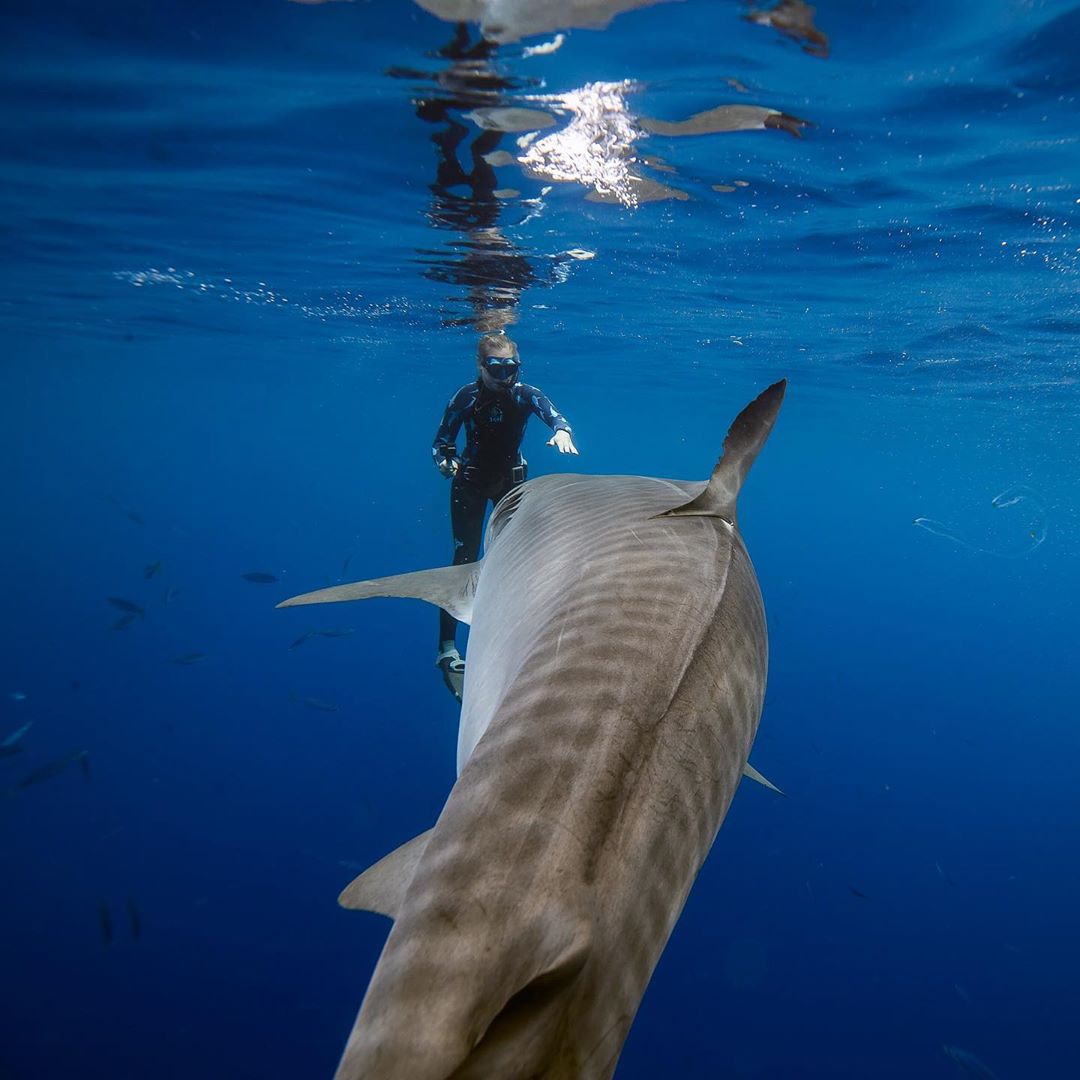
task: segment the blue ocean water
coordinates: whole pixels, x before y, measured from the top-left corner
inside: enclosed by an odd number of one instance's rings
[[[339,910],[335,895],[360,870],[433,822],[453,782],[457,709],[434,668],[435,612],[406,600],[275,611],[279,599],[328,584],[450,562],[446,483],[431,466],[429,446],[449,393],[473,378],[477,330],[505,325],[520,347],[525,372],[572,421],[580,459],[557,456],[536,420],[525,437],[532,475],[560,471],[706,477],[734,413],[770,381],[789,378],[786,406],[739,505],[770,621],[770,682],[753,762],[788,794],[741,789],[645,996],[617,1077],[943,1078],[1067,1076],[1077,1071],[1078,628],[1080,291],[1080,8],[1053,0],[869,3],[821,0],[814,21],[828,49],[751,22],[737,2],[687,0],[621,13],[607,29],[547,33],[469,57],[453,25],[404,0],[333,4],[13,1],[0,14],[0,418],[4,642],[0,655],[0,742],[31,724],[0,761],[1,1077],[329,1077],[388,929],[384,918]],[[629,161],[671,197],[645,202],[617,183],[596,203],[584,184],[513,160],[578,122],[591,134],[571,149],[623,176]],[[725,104],[764,106],[808,122],[805,128],[646,136],[641,117],[673,121]],[[512,107],[549,113],[552,127],[491,132],[482,110]]]

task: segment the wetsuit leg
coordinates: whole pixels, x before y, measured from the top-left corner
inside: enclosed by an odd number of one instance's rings
[[[497,480],[490,484],[485,490],[493,509],[505,495],[525,481],[527,477],[527,467],[523,464],[508,471]]]
[[[488,497],[485,485],[469,480],[460,473],[454,477],[451,487],[451,523],[454,542],[453,566],[476,561],[479,554],[484,516]],[[448,613],[440,610],[440,629],[439,644],[455,640],[457,621]]]

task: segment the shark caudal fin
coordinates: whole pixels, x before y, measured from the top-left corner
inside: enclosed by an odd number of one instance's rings
[[[786,380],[781,380],[768,388],[741,411],[732,424],[724,441],[722,454],[704,491],[688,503],[666,512],[663,516],[712,516],[724,518],[732,524],[736,524],[736,503],[742,485],[753,463],[772,430],[786,389]]]
[[[372,911],[395,919],[416,869],[434,830],[431,829],[413,838],[371,866],[351,882],[338,896],[338,903],[346,909]]]
[[[421,599],[445,610],[460,622],[471,624],[473,601],[483,561],[357,582],[318,590],[290,598],[276,605],[279,608],[311,604],[351,601],[376,597],[401,597]]]

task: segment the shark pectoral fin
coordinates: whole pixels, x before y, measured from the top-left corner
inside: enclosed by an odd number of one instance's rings
[[[743,776],[751,779],[761,784],[767,788],[781,795],[786,797],[784,792],[771,782],[747,762],[743,770]]]
[[[753,463],[772,430],[784,396],[787,380],[781,380],[765,390],[735,418],[725,438],[722,454],[704,490],[693,499],[658,516],[662,517],[685,516],[710,516],[723,518],[730,524],[736,524],[736,503],[742,485]]]
[[[434,830],[431,829],[413,838],[374,864],[352,881],[339,895],[338,903],[346,909],[372,911],[395,919],[402,900]]]
[[[422,571],[352,583],[319,590],[293,597],[278,604],[278,608],[310,604],[339,602],[379,597],[401,597],[421,599],[445,610],[460,622],[470,624],[474,598],[483,560],[477,562]]]

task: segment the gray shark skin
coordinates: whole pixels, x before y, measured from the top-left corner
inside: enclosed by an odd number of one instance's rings
[[[559,475],[536,478],[509,494],[492,515],[482,562],[324,590],[284,602],[288,605],[389,594],[428,598],[472,622],[458,746],[459,777],[434,828],[381,860],[342,892],[343,905],[381,911],[395,919],[336,1074],[338,1080],[600,1080],[611,1077],[644,991],[744,773],[762,709],[767,669],[767,636],[762,596],[736,521],[735,502],[744,478],[774,424],[786,384],[779,382],[750,404],[733,423],[711,481],[694,483],[643,477]]]

